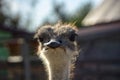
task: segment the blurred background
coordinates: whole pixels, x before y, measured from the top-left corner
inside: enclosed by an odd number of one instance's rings
[[[46,80],[47,78],[44,68],[41,61],[36,55],[37,47],[37,43],[33,38],[35,32],[37,28],[41,26],[46,24],[50,24],[52,25],[58,22],[58,21],[62,21],[64,23],[70,23],[74,24],[78,27],[79,31],[78,33],[80,38],[79,42],[81,45],[83,50],[81,51],[77,61],[76,63],[75,76],[74,80],[120,80],[120,14],[120,0],[65,0],[0,0],[0,80]]]
[[[0,17],[0,22],[7,26],[13,26],[12,28],[22,29],[27,31],[34,32],[38,26],[40,26],[46,24],[54,24],[59,21],[70,22],[76,22],[77,26],[79,24],[80,26],[80,23],[82,20],[86,15],[92,8],[97,6],[98,5],[103,1],[101,0],[78,0],[74,1],[70,0],[38,0],[11,0],[1,0],[0,4],[1,8],[0,7],[1,11],[0,13],[1,19]]]

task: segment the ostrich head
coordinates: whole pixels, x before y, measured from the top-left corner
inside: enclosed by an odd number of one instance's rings
[[[53,26],[49,25],[44,26],[39,28],[36,33],[35,36],[35,38],[37,38],[39,44],[38,49],[37,55],[41,58],[45,65],[49,76],[49,80],[69,80],[70,75],[71,67],[72,62],[75,60],[75,56],[78,52],[77,53],[77,48],[76,39],[77,35],[76,33],[76,29],[74,29],[74,27],[69,24],[65,24],[61,25],[62,24],[57,24]]]

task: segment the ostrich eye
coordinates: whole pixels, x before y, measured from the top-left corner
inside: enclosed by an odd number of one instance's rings
[[[40,37],[37,39],[41,42],[45,41],[44,40],[44,38]]]
[[[38,42],[39,41],[42,43],[49,42],[50,41],[50,37],[48,36],[41,36],[38,38]]]
[[[75,41],[76,34],[71,34],[69,37],[70,42],[71,41]]]

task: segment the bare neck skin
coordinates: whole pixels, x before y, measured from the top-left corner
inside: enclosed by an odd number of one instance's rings
[[[53,65],[49,66],[50,68],[50,72],[48,73],[52,74],[48,76],[51,76],[51,79],[48,80],[69,80],[69,76],[70,72],[69,64],[68,63],[64,64],[66,63],[58,65],[54,64],[56,65],[52,64]]]
[[[69,79],[70,75],[70,68],[71,62],[70,57],[66,54],[65,56],[65,53],[61,51],[62,52],[59,51],[55,53],[55,50],[52,54],[54,55],[48,55],[51,53],[47,53],[47,55],[44,54],[46,53],[41,54],[41,57],[44,62],[44,64],[46,67],[46,69],[48,73],[48,77],[49,79],[47,80],[71,80]]]

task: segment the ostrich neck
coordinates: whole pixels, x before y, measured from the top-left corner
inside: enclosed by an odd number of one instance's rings
[[[49,80],[69,80],[70,72],[70,61],[60,61],[58,60],[54,61],[50,61],[46,60],[46,65],[48,66],[46,66],[48,74]]]
[[[51,79],[48,80],[69,80],[69,76],[70,72],[69,64],[67,62],[66,64],[62,64],[58,65],[59,64],[54,64],[50,65],[50,72],[48,73],[52,74],[48,76],[51,76]]]
[[[70,74],[71,64],[71,55],[68,55],[68,54],[64,52],[64,50],[59,49],[56,51],[50,51],[52,52],[48,51],[50,52],[46,54],[42,53],[44,54],[41,54],[41,58],[43,61],[48,73],[48,80],[71,80],[68,78],[70,78]],[[52,54],[54,55],[51,55]]]

